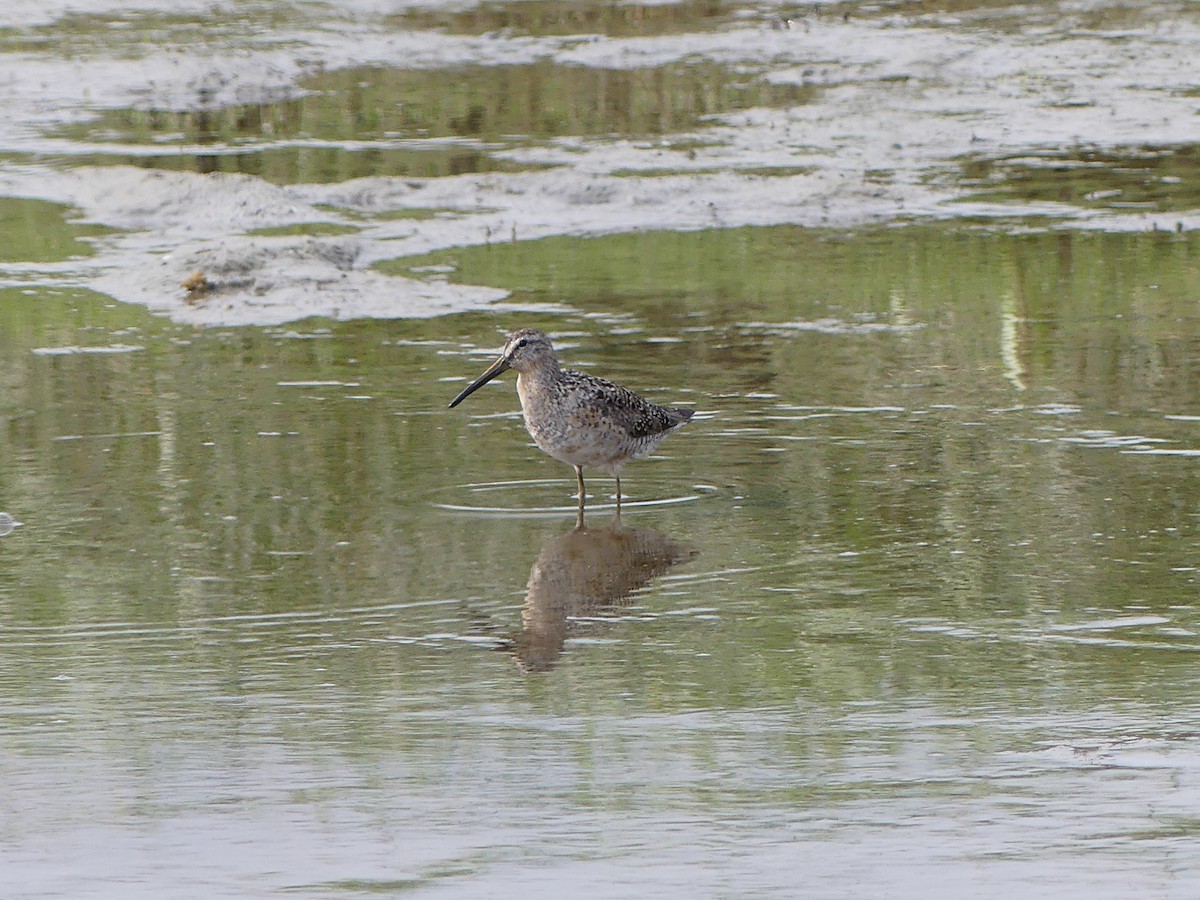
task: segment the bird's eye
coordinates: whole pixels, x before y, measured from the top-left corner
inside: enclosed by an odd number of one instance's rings
[[[521,338],[518,342],[516,346],[517,349],[521,349],[527,345],[528,341],[526,338]]]

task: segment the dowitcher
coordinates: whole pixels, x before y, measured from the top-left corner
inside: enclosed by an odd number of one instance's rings
[[[620,469],[627,463],[652,453],[670,434],[693,418],[693,409],[659,406],[648,401],[630,390],[605,379],[561,367],[550,339],[539,330],[519,329],[508,338],[501,356],[448,404],[452,408],[489,381],[509,369],[518,371],[517,385],[525,426],[537,446],[549,455],[574,467],[577,477],[580,514],[585,506],[584,467],[600,468],[616,480],[618,513],[621,505]]]

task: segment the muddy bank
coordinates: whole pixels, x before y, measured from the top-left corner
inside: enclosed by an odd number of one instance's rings
[[[727,4],[716,15],[676,16],[667,27],[648,19],[642,33],[565,33],[562,25],[501,24],[496,7],[416,7],[383,2],[294,7],[268,4],[238,13],[218,4],[158,5],[134,4],[9,5],[2,16],[5,74],[0,89],[0,196],[35,197],[66,204],[79,221],[107,227],[91,257],[51,263],[30,259],[0,266],[4,283],[85,285],[186,321],[234,324],[276,323],[304,317],[423,316],[476,308],[504,297],[500,289],[386,276],[370,268],[380,260],[442,248],[553,236],[783,224],[845,228],[895,220],[969,217],[1017,228],[1191,229],[1200,222],[1179,163],[1167,175],[1146,161],[1199,143],[1200,13],[1184,4],[1057,4],[1029,10],[980,5],[918,14],[907,6],[774,9]],[[1013,190],[1014,172],[1040,168],[1086,183],[1073,192]],[[465,96],[451,87],[465,66],[494,70],[505,92],[487,94],[486,77]],[[426,167],[437,176],[413,176],[415,156],[437,160],[467,148],[470,161]],[[1102,179],[1133,168],[1137,194]],[[282,173],[264,168],[269,155],[291,161]],[[1108,151],[1083,160],[1078,147]]]

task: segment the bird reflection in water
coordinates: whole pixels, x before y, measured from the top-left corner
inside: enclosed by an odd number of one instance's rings
[[[618,517],[602,528],[588,529],[581,516],[573,530],[545,543],[531,569],[522,616],[522,630],[508,645],[523,671],[542,672],[552,669],[562,654],[565,642],[581,618],[609,615],[628,604],[632,595],[671,568],[696,556],[695,550],[651,528],[625,528]]]

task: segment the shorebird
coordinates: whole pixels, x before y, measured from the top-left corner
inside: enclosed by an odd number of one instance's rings
[[[695,415],[692,409],[660,406],[611,381],[561,367],[550,339],[541,331],[525,328],[510,334],[500,358],[456,396],[448,407],[453,408],[473,392],[510,368],[518,372],[517,385],[525,426],[537,446],[552,457],[573,466],[577,476],[580,515],[585,505],[584,467],[600,468],[616,480],[618,514],[621,506],[620,470],[624,464],[652,453],[670,433],[687,423]]]

